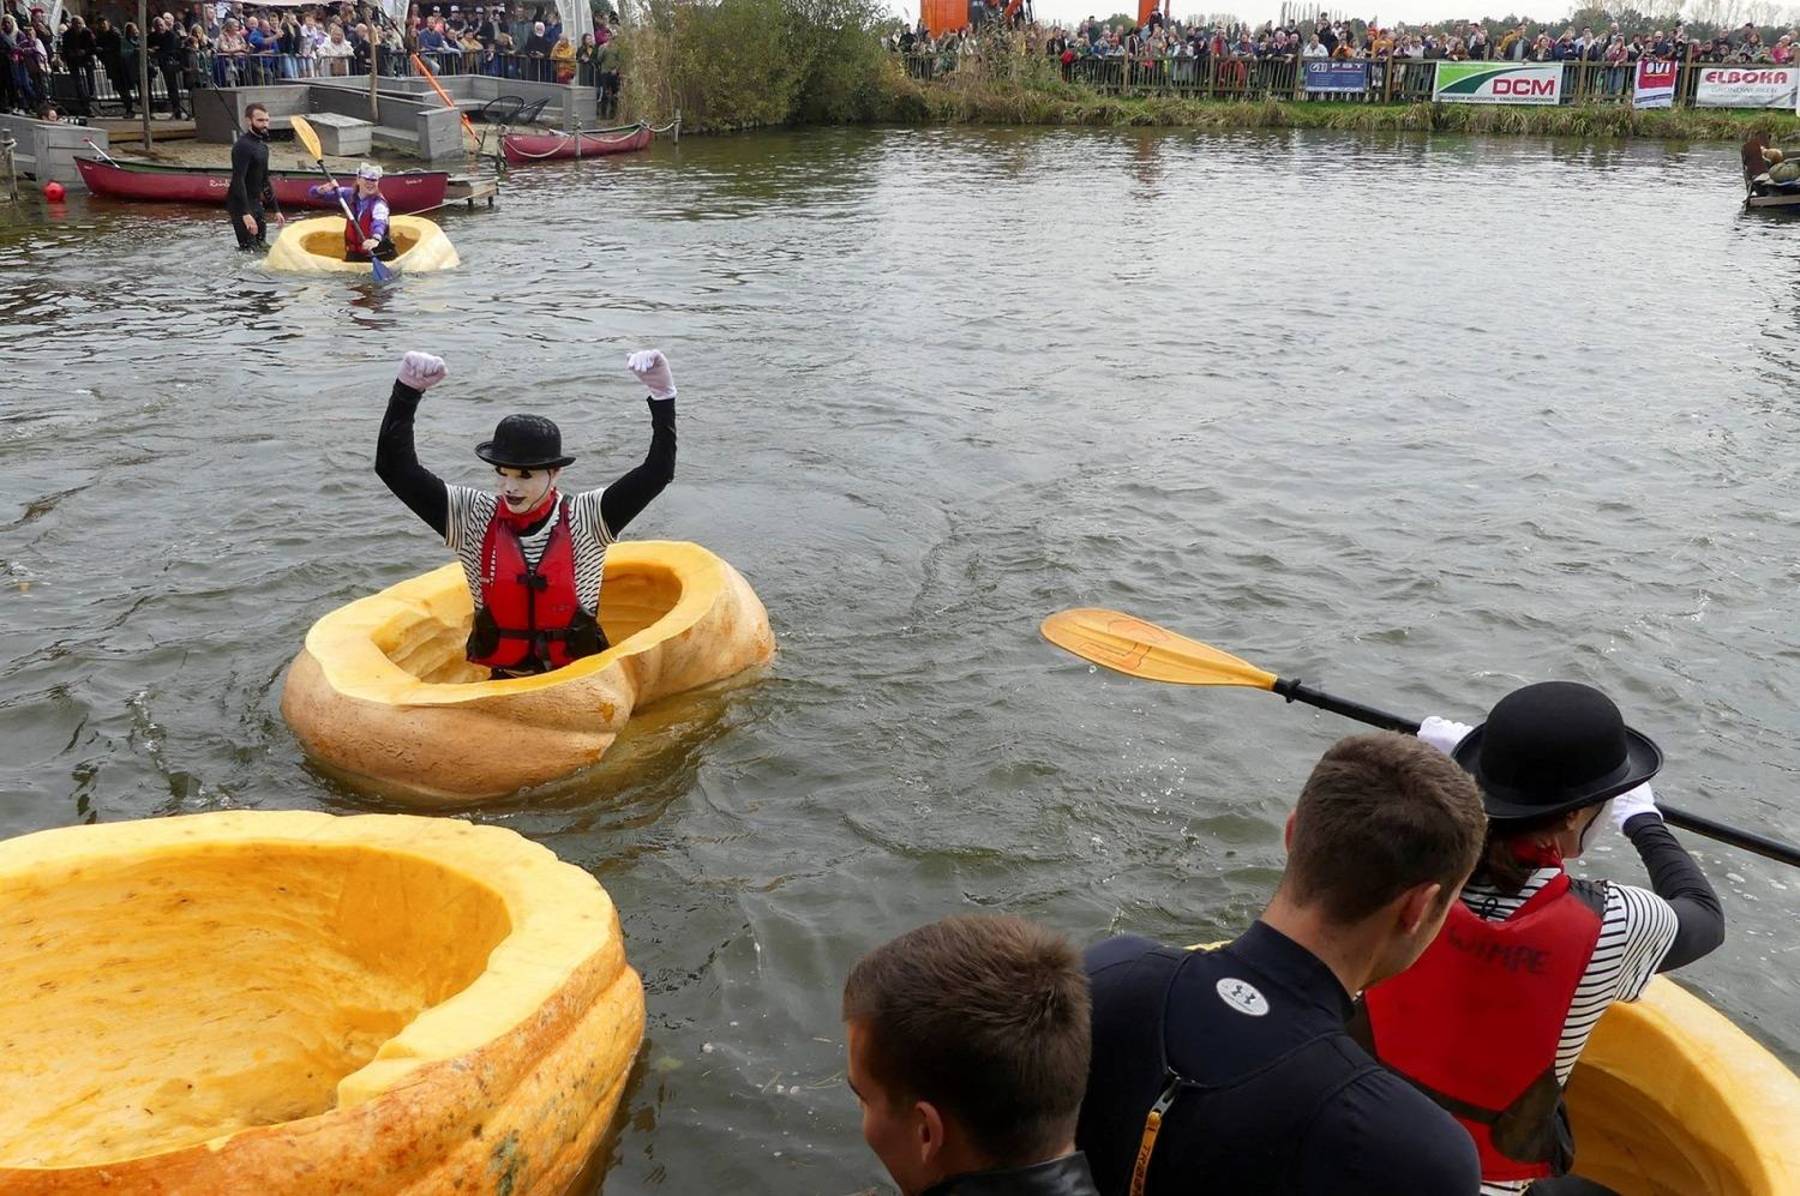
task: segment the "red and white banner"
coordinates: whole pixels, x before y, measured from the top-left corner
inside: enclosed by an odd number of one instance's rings
[[[1743,66],[1708,66],[1701,69],[1695,96],[1695,106],[1745,108],[1796,108],[1796,83],[1800,78],[1800,69],[1792,66]]]
[[[1636,108],[1668,108],[1672,106],[1679,66],[1677,62],[1642,59],[1638,64],[1632,105]]]

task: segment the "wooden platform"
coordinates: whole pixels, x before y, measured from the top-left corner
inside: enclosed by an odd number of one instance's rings
[[[473,208],[477,200],[485,199],[487,206],[492,207],[498,194],[498,181],[496,176],[489,174],[477,175],[452,175],[447,182],[444,201],[446,205],[458,201],[464,201],[467,207]]]
[[[128,120],[120,118],[104,118],[90,119],[88,126],[106,131],[109,144],[116,146],[125,144],[143,145],[141,120],[135,117]],[[153,143],[180,140],[193,140],[196,135],[195,121],[189,119],[179,120],[153,119],[151,123],[151,138]]]

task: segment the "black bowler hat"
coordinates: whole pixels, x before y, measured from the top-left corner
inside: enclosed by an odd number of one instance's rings
[[[1517,689],[1495,705],[1487,721],[1466,736],[1453,752],[1456,762],[1473,775],[1483,793],[1485,810],[1492,820],[1514,820],[1551,815],[1603,802],[1652,778],[1662,766],[1662,752],[1647,736],[1626,726],[1616,705],[1596,688],[1574,682],[1542,682]]]
[[[514,414],[503,418],[497,425],[492,439],[479,443],[475,449],[476,456],[493,465],[519,469],[542,469],[566,467],[576,459],[562,455],[560,431],[555,423],[541,416]]]

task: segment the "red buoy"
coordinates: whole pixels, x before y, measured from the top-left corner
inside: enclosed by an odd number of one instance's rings
[[[65,198],[67,192],[61,183],[54,181],[48,181],[43,186],[42,191],[45,198],[51,202],[62,202]]]

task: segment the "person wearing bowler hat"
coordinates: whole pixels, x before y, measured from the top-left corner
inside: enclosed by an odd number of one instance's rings
[[[1607,1191],[1567,1173],[1574,1153],[1561,1093],[1593,1027],[1611,1003],[1636,1000],[1654,975],[1693,962],[1720,946],[1725,933],[1721,904],[1700,868],[1663,823],[1649,783],[1663,765],[1662,752],[1648,736],[1626,725],[1616,705],[1599,690],[1576,682],[1543,682],[1516,690],[1496,704],[1485,723],[1473,728],[1437,717],[1426,719],[1418,735],[1454,758],[1478,782],[1489,823],[1483,854],[1441,932],[1412,968],[1367,989],[1353,1026],[1377,1057],[1411,1081],[1464,1124],[1480,1152],[1484,1195],[1529,1192],[1536,1196]],[[1629,838],[1649,873],[1652,889],[1568,877],[1563,865],[1584,851],[1605,820]]]
[[[448,484],[419,463],[414,446],[413,420],[424,392],[448,376],[443,359],[419,351],[404,354],[379,434],[375,466],[378,476],[410,509],[442,536],[461,564],[476,608],[466,650],[469,661],[488,667],[497,679],[547,672],[607,649],[599,617],[605,555],[614,538],[672,481],[676,456],[675,387],[668,361],[658,349],[630,353],[626,366],[648,390],[652,425],[652,442],[645,460],[603,489],[564,495],[557,486],[561,471],[576,460],[564,452],[558,425],[540,415],[512,414],[500,420],[491,439],[476,444],[474,454],[495,469],[495,491]]]

